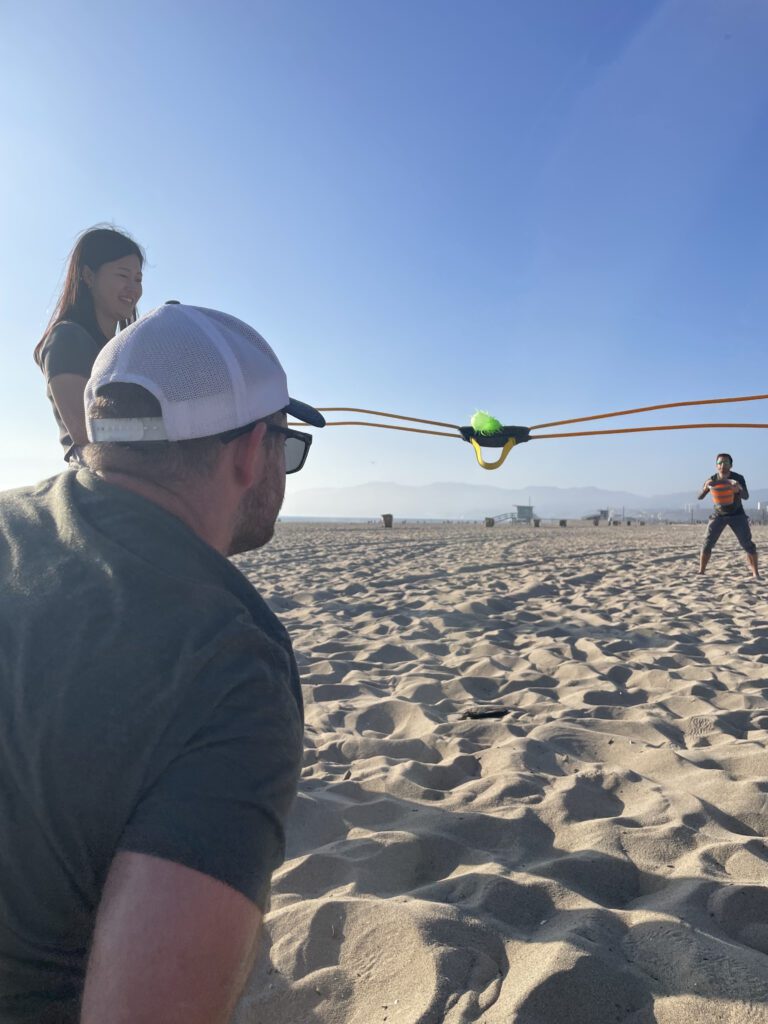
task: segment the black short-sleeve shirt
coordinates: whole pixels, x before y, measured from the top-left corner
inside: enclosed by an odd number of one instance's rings
[[[54,402],[50,386],[51,380],[61,374],[75,374],[89,379],[96,356],[108,340],[102,335],[95,337],[81,325],[72,321],[61,321],[50,331],[43,344],[40,354],[40,363],[47,382],[46,394],[51,404],[59,430],[59,440],[65,450],[65,458],[69,453],[73,444],[72,440]]]
[[[34,488],[0,494],[0,838],[0,1022],[75,1022],[93,924],[107,872],[117,850],[139,851],[176,861],[217,878],[264,907],[272,872],[284,858],[284,819],[295,792],[302,751],[302,708],[298,673],[287,633],[242,573],[171,514],[82,470],[65,473]]]

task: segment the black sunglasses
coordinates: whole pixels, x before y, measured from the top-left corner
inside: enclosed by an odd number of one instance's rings
[[[267,424],[267,432],[281,433],[285,438],[285,473],[290,474],[300,471],[304,465],[313,439],[313,435],[277,425]]]
[[[273,424],[266,424],[267,432],[281,433],[285,438],[285,473],[289,474],[297,472],[303,468],[313,439],[313,435],[293,430],[289,428]],[[251,431],[259,421],[255,421],[241,427],[219,434],[218,438],[221,443],[226,444],[238,437]]]

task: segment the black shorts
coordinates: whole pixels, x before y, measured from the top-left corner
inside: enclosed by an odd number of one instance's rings
[[[750,554],[755,553],[756,547],[752,539],[749,519],[745,512],[732,515],[714,515],[710,517],[702,551],[711,552],[724,529],[728,526],[733,530],[743,550]]]

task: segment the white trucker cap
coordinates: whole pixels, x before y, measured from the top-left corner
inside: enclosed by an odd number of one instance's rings
[[[281,410],[314,427],[325,426],[324,417],[313,407],[289,398],[286,375],[274,352],[261,335],[243,321],[220,311],[170,302],[143,316],[111,339],[98,354],[85,389],[85,409],[89,441],[98,442],[179,441],[212,436],[247,425]],[[139,384],[153,395],[161,405],[162,417],[119,419],[91,419],[90,407],[100,388],[111,383]]]

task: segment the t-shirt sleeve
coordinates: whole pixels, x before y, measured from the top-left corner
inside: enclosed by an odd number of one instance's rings
[[[237,664],[231,659],[217,659],[194,684],[226,691],[202,725],[166,767],[137,806],[118,844],[118,849],[146,853],[187,865],[232,886],[265,910],[272,872],[284,861],[284,821],[295,794],[302,756],[302,718],[291,691],[287,654],[272,644],[265,655]]]
[[[86,330],[78,324],[70,322],[61,322],[50,333],[44,344],[41,355],[41,363],[47,382],[58,375],[66,373],[76,374],[88,378],[99,350],[96,342]]]

